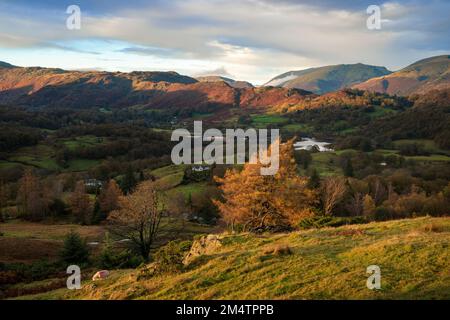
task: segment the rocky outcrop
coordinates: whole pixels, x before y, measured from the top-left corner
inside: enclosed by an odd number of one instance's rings
[[[194,242],[189,252],[184,259],[183,262],[184,265],[188,265],[198,257],[202,255],[206,255],[211,254],[217,251],[222,245],[222,237],[218,235],[210,235],[204,236]]]

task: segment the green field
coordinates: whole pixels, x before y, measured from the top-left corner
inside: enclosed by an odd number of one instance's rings
[[[100,160],[79,159],[73,159],[75,160],[70,160],[68,163],[68,168],[64,170],[67,171],[72,171],[77,172],[82,171],[86,171],[95,166],[99,164],[100,164]]]
[[[20,148],[10,155],[8,159],[9,162],[23,165],[36,167],[51,170],[57,170],[60,168],[54,159],[53,159],[55,152],[52,147],[43,144],[39,144],[35,146]]]
[[[369,115],[372,119],[395,114],[399,111],[397,111],[392,109],[379,106],[376,106],[374,112],[369,113]]]
[[[316,153],[312,153],[312,162],[308,170],[313,169],[317,170],[318,174],[322,176],[342,175],[342,171],[338,163],[338,157],[335,152],[318,152]]]
[[[78,159],[73,159],[69,161],[66,168],[61,167],[56,160],[56,155],[58,148],[55,144],[51,144],[43,142],[34,146],[21,148],[10,153],[7,159],[0,162],[0,168],[10,168],[16,166],[29,166],[41,169],[45,169],[51,171],[64,171],[68,172],[73,171],[75,172],[86,171],[100,163],[100,160]],[[70,150],[75,150],[82,147],[86,147],[98,145],[104,143],[105,139],[92,136],[82,136],[69,139],[62,139],[58,141]]]
[[[253,126],[257,128],[265,128],[270,125],[280,125],[280,126],[288,122],[288,119],[284,117],[278,115],[270,114],[259,114],[257,115],[251,115],[252,122],[252,126]]]
[[[196,183],[191,183],[184,185],[180,185],[168,191],[168,197],[177,193],[181,193],[181,194],[185,195],[186,198],[190,195],[200,194],[204,192],[207,186],[206,182],[200,182]]]
[[[449,156],[442,154],[431,154],[427,156],[403,156],[404,158],[408,160],[408,159],[422,162],[450,162],[450,156]],[[385,156],[395,155],[397,156],[401,156],[399,150],[393,149],[377,149],[373,152],[379,153]],[[357,152],[357,150],[351,149],[345,149],[343,150],[337,150],[334,152],[336,155],[340,155],[346,152]]]
[[[214,113],[200,113],[194,112],[192,115],[192,119],[195,120],[200,120],[208,118],[214,116]]]
[[[220,248],[199,257],[180,274],[165,274],[144,280],[136,280],[138,270],[112,271],[110,279],[92,285],[91,281],[84,281],[82,290],[61,289],[25,298],[30,299],[450,299],[450,218],[418,218],[315,230],[301,231],[286,234],[264,235],[239,234],[223,236]],[[378,265],[381,271],[381,290],[369,290],[366,285],[368,275],[365,271],[369,265]],[[276,254],[276,248],[289,247],[291,254]]]
[[[439,148],[433,140],[425,139],[403,139],[399,140],[393,141],[394,148],[398,148],[403,145],[408,144],[412,144],[414,143],[420,146],[426,151],[432,154],[438,154],[449,155],[450,157],[450,151]]]
[[[313,127],[309,125],[305,124],[295,123],[297,124],[288,124],[283,126],[282,129],[283,130],[290,132],[298,132],[309,133],[313,132]]]
[[[185,166],[183,165],[170,165],[168,166],[167,166],[155,169],[150,171],[151,172],[149,173],[158,178],[162,178],[171,175],[176,175],[181,174],[184,172]]]
[[[165,187],[173,188],[178,186],[182,182],[184,175],[185,165],[171,165],[149,171],[149,173],[158,179],[159,183],[160,183]]]
[[[432,155],[424,156],[402,156],[406,159],[418,161],[423,162],[450,162],[450,157],[446,155],[438,154],[430,154]],[[382,149],[377,149],[374,151],[382,154],[386,156],[389,155],[395,155],[400,156],[399,151],[400,150]]]
[[[90,147],[104,143],[106,139],[104,138],[88,135],[87,136],[73,137],[75,138],[67,139],[62,139],[61,142],[70,150],[75,150],[79,148],[86,147]]]

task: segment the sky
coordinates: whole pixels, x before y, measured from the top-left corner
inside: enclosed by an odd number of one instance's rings
[[[146,0],[42,0],[0,0],[0,60],[19,66],[36,66],[83,70],[132,71],[173,71],[190,76],[219,75],[252,82],[257,85],[265,83],[277,75],[288,71],[341,63],[363,63],[382,66],[395,71],[423,58],[450,53],[450,0],[406,0],[391,2],[372,0],[302,0]],[[81,29],[71,30],[67,28],[66,21],[70,15],[66,11],[69,5],[78,5],[81,11]],[[370,4],[380,6],[381,30],[368,30],[366,22],[369,17],[367,9]]]

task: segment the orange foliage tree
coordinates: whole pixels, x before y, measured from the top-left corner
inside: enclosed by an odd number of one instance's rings
[[[83,181],[78,181],[74,191],[71,195],[69,199],[71,210],[72,212],[82,224],[89,224],[91,221],[93,210],[93,206],[91,200],[89,196],[86,192],[85,185]]]
[[[33,170],[27,169],[22,177],[19,181],[19,186],[17,194],[17,206],[20,214],[27,219],[36,220],[42,219],[48,211],[49,203],[50,203],[48,191],[41,183],[38,177],[34,175]]]
[[[307,187],[308,179],[297,175],[297,166],[294,158],[293,139],[284,144],[280,144],[279,161],[279,171],[273,176],[259,174],[262,163],[252,164],[246,163],[242,171],[228,170],[223,178],[214,177],[216,181],[220,183],[220,189],[223,195],[223,201],[214,200],[215,205],[219,208],[222,218],[233,230],[238,226],[244,231],[248,231],[286,229],[295,226],[301,219],[313,215],[313,209],[318,201],[317,193]]]
[[[114,210],[117,210],[119,207],[119,198],[124,195],[115,180],[111,179],[107,184],[102,190],[99,196],[99,201],[100,209],[103,213],[107,214]]]

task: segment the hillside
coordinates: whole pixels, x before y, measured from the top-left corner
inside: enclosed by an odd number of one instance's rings
[[[37,67],[27,68],[14,67],[0,69],[0,104],[18,105],[32,108],[61,107],[77,109],[84,108],[126,108],[136,106],[149,109],[163,109],[176,110],[185,109],[203,112],[222,108],[237,107],[261,108],[278,107],[297,103],[310,93],[305,91],[282,88],[272,88],[262,90],[240,82],[220,81],[204,81],[200,82],[193,78],[181,75],[175,72],[133,72],[129,73],[113,72],[91,72],[69,71]]]
[[[295,88],[307,90],[319,94],[321,94],[345,88],[367,80],[371,78],[389,74],[391,72],[383,67],[372,66],[359,63],[357,64],[346,64],[327,66],[297,71],[291,71],[280,75],[274,78],[264,85],[267,86],[276,86],[288,88]]]
[[[391,94],[405,95],[409,95],[414,93],[418,94],[422,94],[432,90],[446,89],[450,87],[450,55],[442,55],[421,60],[416,62],[401,70],[388,75],[370,79],[368,81],[355,85],[354,88],[375,92],[379,92]]]
[[[194,260],[183,273],[172,275],[165,274],[144,280],[136,280],[140,270],[113,271],[109,279],[93,284],[89,281],[84,282],[82,291],[70,291],[63,289],[28,297],[38,299],[252,299],[450,299],[450,249],[450,218],[418,218],[314,230],[300,231],[288,234],[260,235],[241,234],[221,237],[221,247]],[[366,267],[374,264],[381,268],[381,290],[373,291],[366,288]],[[278,254],[276,249],[289,246],[291,254]]]
[[[156,89],[155,84],[159,83],[167,84],[188,84],[197,83],[195,79],[172,72],[139,72],[125,73],[68,71],[60,69],[33,67],[24,68],[15,67],[11,68],[0,69],[0,103],[6,104],[10,103],[36,107],[43,107],[63,104],[69,107],[86,107],[98,105],[130,103],[137,101],[138,91]]]
[[[364,132],[369,136],[373,137],[380,143],[384,143],[387,141],[399,139],[415,139],[419,138],[432,139],[442,147],[446,148],[450,148],[450,130],[449,126],[450,120],[450,88],[443,90],[433,90],[418,96],[413,96],[414,100],[414,106],[404,111],[386,118],[380,119],[375,119],[364,128]]]
[[[307,99],[300,100],[295,104],[286,105],[281,108],[272,108],[273,111],[284,113],[285,112],[291,113],[302,110],[325,109],[331,108],[332,109],[348,107],[355,108],[369,106],[379,106],[383,105],[385,107],[391,105],[391,106],[396,105],[398,106],[402,104],[406,105],[410,104],[406,98],[390,96],[386,94],[365,92],[365,91],[353,89],[344,89],[320,95],[309,95]]]
[[[237,81],[233,79],[221,76],[200,76],[202,77],[197,77],[196,79],[201,82],[220,82],[222,81],[228,84],[233,87],[238,88],[250,88],[254,87],[252,84],[246,81]]]
[[[1,61],[0,62],[0,68],[13,68],[16,67],[8,63]]]

